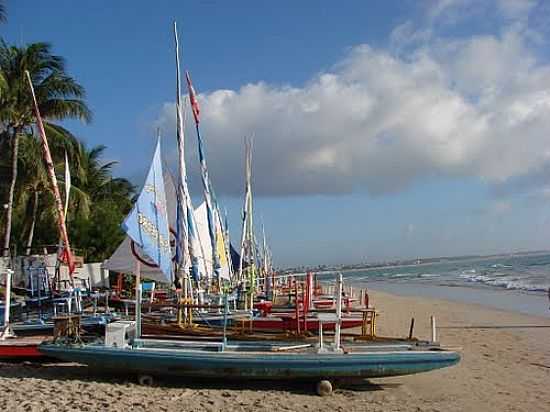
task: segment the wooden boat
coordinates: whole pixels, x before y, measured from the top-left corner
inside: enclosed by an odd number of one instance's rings
[[[263,317],[255,317],[251,319],[244,319],[232,322],[234,326],[246,329],[252,329],[256,331],[293,331],[297,330],[315,332],[316,334],[319,330],[319,321],[317,317],[313,316],[308,316],[305,320],[302,316],[298,322],[294,314],[282,314],[277,313],[276,315]],[[354,317],[343,317],[341,321],[341,328],[344,329],[358,327],[362,326],[363,322],[362,318]],[[335,327],[335,322],[330,322],[323,325],[324,331],[334,331]]]
[[[44,343],[39,346],[39,351],[45,355],[64,361],[81,363],[95,369],[114,371],[126,374],[131,373],[140,376],[140,381],[152,380],[152,375],[169,375],[185,377],[212,378],[286,380],[301,379],[312,380],[377,378],[413,374],[451,366],[459,362],[461,355],[452,351],[441,350],[436,347],[423,347],[412,344],[352,345],[342,351],[320,350],[310,344],[294,345],[288,342],[270,343],[250,342],[236,342],[229,344],[222,342],[175,341],[136,339],[132,347],[109,347],[101,344],[69,345]]]
[[[31,320],[12,323],[11,327],[14,332],[19,335],[31,335],[51,333],[54,328],[54,323],[52,319],[33,319]],[[82,316],[81,323],[82,328],[88,332],[102,332],[107,324],[113,320],[113,316],[109,314],[103,314],[101,315],[86,315]]]
[[[50,336],[28,336],[26,337],[18,337],[10,338],[0,341],[0,359],[5,360],[15,360],[19,361],[24,360],[35,360],[46,357],[43,353],[38,350],[38,346],[44,341],[52,337]]]

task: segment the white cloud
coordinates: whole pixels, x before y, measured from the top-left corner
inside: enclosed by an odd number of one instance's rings
[[[498,0],[497,5],[500,12],[505,16],[511,18],[516,18],[520,17],[523,18],[527,16],[536,5],[536,0]]]
[[[396,192],[422,176],[475,176],[494,184],[538,173],[550,163],[550,65],[539,59],[526,39],[527,33],[516,26],[511,26],[500,34],[477,36],[464,39],[445,39],[419,35],[419,44],[406,52],[397,54],[363,45],[357,46],[331,70],[317,75],[301,87],[257,83],[245,85],[238,90],[219,90],[200,95],[203,134],[207,141],[210,172],[218,192],[237,194],[242,190],[242,138],[255,133],[254,168],[254,188],[261,194],[276,195],[342,193],[366,189],[373,193]],[[169,131],[175,124],[173,104],[167,102],[157,122]],[[394,44],[414,31],[414,27],[405,27],[393,33]],[[519,12],[518,2],[501,0],[506,10]],[[444,3],[449,7],[465,1]]]
[[[507,19],[520,20],[526,19],[531,11],[537,6],[537,0],[453,0],[425,0],[422,4],[425,9],[427,19],[433,23],[437,22],[445,24],[454,24],[458,22],[475,16],[479,16],[487,13],[488,11],[493,14],[497,13],[499,16]]]
[[[499,200],[501,201],[496,201],[491,205],[490,212],[495,215],[500,215],[508,213],[512,208],[512,204],[508,201]]]

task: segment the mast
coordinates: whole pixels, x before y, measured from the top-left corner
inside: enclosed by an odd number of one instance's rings
[[[241,255],[239,265],[239,278],[244,284],[248,284],[248,292],[250,299],[250,303],[252,306],[252,298],[256,285],[256,259],[257,255],[256,250],[256,242],[254,234],[253,217],[253,208],[251,184],[252,152],[252,139],[245,138],[245,191],[242,220]],[[245,263],[247,266],[245,271],[244,267]]]
[[[231,251],[231,244],[230,240],[228,220],[227,214],[227,210],[228,209],[224,208],[224,219],[221,225],[223,229],[225,245],[225,250],[227,258],[228,265],[229,271],[229,276],[231,281],[234,282],[233,264],[232,260]]]
[[[200,290],[200,280],[202,276],[200,268],[199,256],[202,249],[195,220],[191,197],[188,189],[185,155],[185,137],[184,133],[186,116],[181,103],[180,63],[179,54],[179,45],[176,21],[174,23],[175,54],[176,56],[176,76],[177,92],[176,99],[177,121],[178,164],[179,168],[177,197],[178,201],[177,213],[178,229],[178,245],[181,250],[181,266],[179,276],[184,278],[184,298],[186,302],[193,297],[193,286],[189,276],[189,266],[191,269],[191,275],[197,286]],[[185,314],[187,319],[187,310],[184,310]]]
[[[68,266],[71,285],[74,283],[72,274],[75,270],[75,264],[73,254],[72,254],[65,222],[65,217],[64,206],[61,198],[50,150],[49,147],[47,138],[38,105],[31,77],[29,72],[25,71],[29,84],[32,95],[37,126],[42,142],[43,156],[46,164],[57,211],[58,226],[64,246],[62,256],[58,256],[58,260],[61,258],[65,260]]]
[[[246,138],[244,139],[245,151],[245,182],[244,195],[242,215],[242,225],[241,236],[240,255],[239,264],[238,281],[241,282],[244,280],[243,275],[243,267],[245,258],[246,234],[247,215],[248,199],[249,192],[248,177],[249,173],[248,170],[249,166],[248,157],[248,142]]]
[[[257,279],[256,280],[257,275],[256,271],[257,265],[257,246],[253,221],[253,204],[251,183],[252,173],[252,147],[253,143],[252,138],[250,138],[248,148],[248,161],[249,165],[248,170],[248,221],[247,234],[249,241],[249,258],[252,263],[249,269],[249,280],[251,287],[250,291],[251,299],[251,306],[252,304],[252,298],[256,287]]]
[[[267,248],[265,230],[263,219],[262,220],[262,238],[263,236],[262,243],[262,268],[264,280],[264,291],[267,297],[270,288],[268,274],[268,265]]]

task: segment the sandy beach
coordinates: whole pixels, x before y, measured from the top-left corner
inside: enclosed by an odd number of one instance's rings
[[[0,364],[0,410],[11,411],[121,411],[126,410],[177,411],[216,411],[221,410],[244,411],[305,411],[550,411],[550,318],[542,318],[495,310],[480,306],[433,299],[396,296],[380,292],[372,292],[374,303],[381,312],[377,334],[405,336],[408,332],[410,317],[416,317],[415,335],[420,338],[429,338],[429,315],[436,315],[440,339],[443,345],[461,348],[463,358],[459,366],[419,375],[373,380],[361,385],[338,387],[332,396],[322,398],[315,395],[310,384],[251,382],[246,383],[228,382],[157,380],[153,387],[143,387],[136,385],[134,376],[96,374],[79,365],[31,364]]]

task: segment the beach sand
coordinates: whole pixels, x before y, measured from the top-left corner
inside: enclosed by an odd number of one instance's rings
[[[243,411],[522,411],[550,411],[550,318],[542,318],[489,309],[484,307],[433,299],[396,296],[378,292],[371,292],[372,301],[381,312],[378,327],[378,335],[407,336],[411,317],[415,318],[415,337],[428,339],[430,335],[430,314],[436,316],[441,344],[461,348],[463,360],[455,367],[418,375],[372,380],[368,383],[336,388],[332,396],[323,398],[314,394],[312,385],[306,384],[259,382],[242,383],[226,381],[209,382],[205,381],[157,380],[153,387],[138,387],[133,376],[97,374],[79,365],[31,364],[0,364],[0,411],[124,411],[128,410],[175,411],[216,411],[220,410]],[[517,326],[538,325],[548,326],[541,328],[469,328],[473,326]]]

